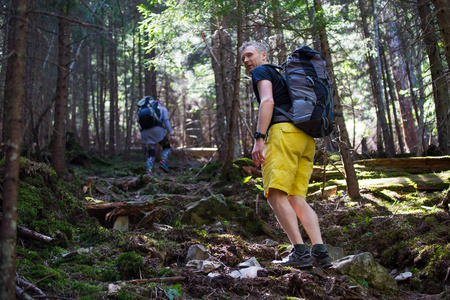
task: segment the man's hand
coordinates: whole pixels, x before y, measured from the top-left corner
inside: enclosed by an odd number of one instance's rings
[[[252,153],[252,158],[254,163],[258,166],[264,163],[265,159],[264,154],[263,156],[264,144],[264,139],[260,138],[259,138],[255,141]]]

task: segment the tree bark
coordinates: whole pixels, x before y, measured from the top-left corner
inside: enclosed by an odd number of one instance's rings
[[[100,156],[105,156],[106,134],[106,130],[105,107],[105,101],[106,79],[105,56],[105,52],[104,41],[101,37],[98,54],[98,64],[97,62],[98,68],[99,88],[97,102],[98,102],[99,122],[99,133],[98,140]]]
[[[57,174],[62,172],[66,169],[65,156],[66,149],[65,136],[66,129],[65,126],[65,121],[68,106],[70,65],[70,54],[71,50],[70,43],[70,23],[66,18],[62,17],[59,20],[59,30],[58,39],[59,43],[58,66],[58,74],[56,92],[56,98],[53,136],[52,157],[52,165]]]
[[[339,145],[340,151],[343,161],[346,178],[348,195],[349,195],[351,199],[359,199],[360,197],[359,185],[353,163],[353,159],[349,147],[349,137],[343,117],[339,117],[335,119],[340,131]],[[318,22],[314,24],[318,31],[321,43],[322,54],[327,62],[327,69],[333,83],[332,87],[333,89],[333,98],[335,111],[342,112],[342,107],[339,95],[337,90],[336,83],[331,55],[331,50],[329,45],[328,38],[325,27],[324,18],[323,14],[318,14]],[[323,12],[321,0],[314,0],[314,4],[316,12]]]
[[[70,130],[71,131],[73,132],[75,137],[78,137],[77,128],[77,119],[78,119],[77,115],[79,88],[78,79],[80,75],[79,70],[79,66],[74,64],[72,61],[70,70],[72,75],[71,86],[72,84],[71,90],[70,113],[70,123],[68,122]]]
[[[436,118],[436,124],[438,135],[439,147],[443,154],[450,154],[449,149],[449,129],[450,121],[449,114],[450,102],[448,86],[442,62],[439,55],[438,38],[433,29],[433,23],[429,1],[423,0],[418,0],[418,12],[419,12],[421,28],[423,32],[424,40],[425,45],[430,64],[430,68],[433,85],[433,95],[435,104]]]
[[[109,125],[109,134],[108,157],[112,159],[115,155],[116,143],[116,116],[118,91],[117,90],[117,79],[115,78],[116,74],[117,65],[116,56],[117,52],[114,35],[112,33],[111,38],[112,42],[109,46],[109,85],[110,95]]]
[[[314,50],[315,50],[320,53],[322,52],[321,46],[319,38],[319,35],[316,28],[313,24],[315,23],[315,18],[316,12],[314,8],[314,5],[310,7],[309,1],[306,1],[307,8],[308,14],[308,18],[311,25],[310,27],[311,33],[312,42]]]
[[[229,130],[227,132],[228,148],[225,159],[222,171],[222,178],[229,179],[229,172],[232,166],[235,152],[236,135],[238,134],[238,118],[239,102],[240,88],[239,90],[240,83],[241,63],[240,59],[239,48],[242,43],[241,17],[237,17],[237,39],[236,56],[235,67],[234,82],[234,86],[231,110]],[[241,10],[241,1],[239,0],[238,3],[238,12],[242,11]]]
[[[216,117],[217,121],[216,132],[216,144],[219,149],[219,160],[224,161],[226,157],[229,147],[226,135],[229,125],[231,112],[232,96],[233,87],[232,80],[233,76],[231,71],[232,59],[231,54],[233,51],[231,48],[231,36],[222,28],[218,29],[213,23],[211,27],[212,36],[211,41],[211,59],[215,77],[216,102],[217,112]],[[225,28],[228,26],[221,26]]]
[[[450,4],[449,0],[432,0],[435,7],[435,10],[438,21],[439,28],[442,34],[444,44],[446,60],[448,65],[450,65]]]
[[[144,68],[145,85],[144,90],[145,95],[150,95],[155,99],[156,99],[160,96],[157,94],[157,73],[154,66],[152,66]],[[154,49],[152,49],[151,52],[144,55],[144,59],[146,60],[150,60],[154,58],[156,54]]]
[[[89,128],[89,124],[88,120],[89,114],[89,78],[90,74],[89,73],[90,59],[89,50],[86,45],[81,49],[82,53],[82,57],[85,59],[82,62],[82,73],[83,75],[81,79],[83,81],[82,96],[83,94],[82,101],[82,122],[80,140],[81,144],[86,150],[90,148]]]
[[[127,115],[126,126],[126,133],[125,150],[124,157],[127,161],[130,157],[131,149],[131,141],[133,129],[135,127],[134,118],[134,113],[137,107],[135,105],[136,101],[137,101],[135,93],[135,56],[136,52],[135,37],[133,36],[133,40],[131,58],[130,62],[131,72],[130,84],[129,88],[130,92],[130,96],[129,105],[126,106]]]
[[[27,9],[27,0],[12,0],[12,10],[13,14],[10,20],[10,29],[8,39],[8,53],[12,53],[8,59],[5,86],[4,133],[6,161],[5,159],[2,195],[2,219],[0,227],[0,299],[15,299],[16,242],[18,212],[17,208],[20,159],[23,126],[22,119],[22,109],[24,98],[24,62],[26,53],[25,48],[27,29],[26,11]]]

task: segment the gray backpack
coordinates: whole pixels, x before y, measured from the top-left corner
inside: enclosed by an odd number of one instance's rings
[[[280,121],[287,120],[291,121],[299,128],[314,138],[325,137],[329,135],[334,129],[334,125],[333,120],[335,115],[333,107],[333,98],[331,86],[331,81],[326,68],[326,62],[318,52],[306,46],[303,46],[296,49],[282,66],[270,64],[267,64],[276,70],[287,84],[287,86],[292,104],[291,109],[287,112],[279,107],[275,106],[276,110],[283,114],[274,117],[274,121]],[[282,70],[285,75],[285,77],[280,74],[278,69]]]

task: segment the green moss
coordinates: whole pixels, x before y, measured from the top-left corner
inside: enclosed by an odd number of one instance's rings
[[[231,182],[237,182],[241,181],[242,177],[241,175],[239,166],[235,165],[237,164],[232,164],[232,166],[229,171],[229,178]]]
[[[103,288],[99,286],[80,282],[74,282],[71,286],[71,290],[75,290],[78,291],[77,299],[84,299],[88,300],[93,299],[92,296],[96,296],[99,297],[99,292],[104,291],[106,291],[106,288]]]
[[[444,245],[440,245],[434,244],[425,247],[420,251],[419,256],[414,259],[416,265],[420,266],[424,265],[425,266],[420,273],[429,277],[430,278],[435,278],[439,280],[444,279],[448,270],[450,266],[450,244]]]
[[[206,166],[201,173],[203,175],[208,174],[213,175],[217,175],[219,170],[221,170],[223,165],[223,162],[221,162],[217,160],[218,161],[214,161]]]
[[[387,192],[383,190],[381,191],[376,189],[372,189],[371,192],[373,195],[377,197],[387,201],[391,203],[395,203],[396,201],[396,199],[390,196]]]
[[[111,282],[116,281],[120,279],[120,275],[119,275],[115,266],[115,262],[113,261],[109,262],[106,262],[100,269],[100,280],[103,282]]]
[[[41,288],[58,289],[63,289],[65,285],[68,281],[67,277],[64,271],[56,269],[41,265],[36,265],[30,267],[28,274],[29,278],[28,279],[33,282],[38,282],[38,286]]]
[[[120,254],[116,260],[116,264],[119,274],[122,279],[129,279],[138,278],[143,266],[143,259],[140,255],[135,252],[127,252]]]
[[[159,269],[156,275],[158,277],[170,277],[174,275],[174,273],[172,269],[168,268],[161,268],[163,269]]]
[[[86,222],[80,225],[79,234],[77,238],[80,246],[92,246],[101,244],[105,242],[118,243],[122,239],[122,235],[118,232],[113,232],[99,225],[97,219],[93,218],[89,218]]]
[[[252,162],[254,161],[248,158],[240,158],[235,160],[234,159],[233,163],[240,167],[247,166],[255,166],[254,162]]]

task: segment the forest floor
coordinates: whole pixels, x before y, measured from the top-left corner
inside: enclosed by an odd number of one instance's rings
[[[319,216],[324,241],[332,246],[342,248],[346,256],[368,252],[393,276],[410,271],[413,277],[398,283],[398,291],[377,290],[361,278],[353,278],[339,273],[334,268],[324,269],[315,268],[299,269],[275,266],[270,262],[288,254],[289,243],[262,194],[260,177],[245,175],[242,167],[235,166],[236,179],[232,181],[220,181],[220,165],[214,161],[206,166],[206,160],[194,159],[183,161],[172,159],[169,164],[170,173],[157,172],[151,177],[144,176],[144,162],[140,156],[131,161],[116,161],[92,160],[82,166],[72,165],[71,172],[59,178],[46,165],[24,160],[21,167],[19,197],[19,225],[53,239],[50,243],[19,233],[17,251],[17,276],[23,293],[41,299],[46,296],[50,299],[404,299],[450,299],[450,245],[448,204],[440,205],[447,195],[450,175],[445,172],[430,172],[418,176],[403,171],[399,174],[365,166],[356,168],[361,178],[377,180],[376,186],[368,184],[361,185],[362,198],[354,201],[348,197],[335,171],[339,166],[330,168],[328,185],[338,185],[337,192],[324,198],[312,193],[307,199]],[[232,219],[199,226],[182,224],[181,220],[184,211],[192,204],[206,197],[222,194],[228,205],[240,209],[245,207],[253,211],[260,226],[258,231],[248,229],[238,220]],[[192,269],[186,262],[189,247],[198,244],[204,246],[216,269],[210,272]],[[102,203],[131,203],[152,202],[151,206],[135,209],[128,206],[103,211],[101,217],[89,217],[86,206]],[[230,275],[239,264],[256,257],[261,268],[253,278],[234,278]],[[122,231],[111,228],[119,215],[129,215],[128,230]],[[442,184],[423,187],[428,178]],[[322,183],[311,184],[311,191],[320,187]],[[409,186],[394,183],[400,178]]]

